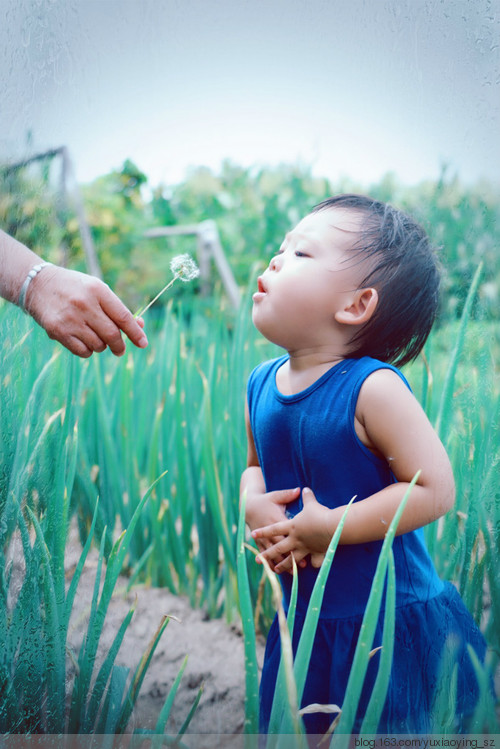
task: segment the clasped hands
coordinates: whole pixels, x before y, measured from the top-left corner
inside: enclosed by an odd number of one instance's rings
[[[247,498],[246,520],[260,552],[256,559],[259,564],[264,557],[276,574],[283,572],[293,573],[293,557],[298,567],[305,567],[309,556],[311,565],[316,568],[320,567],[336,527],[334,511],[319,503],[311,489],[307,488],[302,489],[303,509],[292,518],[287,518],[285,514],[285,505],[299,498],[300,488],[253,495]]]

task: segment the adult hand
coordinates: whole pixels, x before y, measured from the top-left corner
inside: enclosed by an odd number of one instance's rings
[[[46,266],[31,282],[27,291],[25,307],[27,312],[45,329],[50,338],[58,341],[76,355],[87,358],[94,352],[103,352],[108,346],[115,355],[120,356],[125,352],[125,344],[121,335],[122,330],[137,347],[144,348],[149,344],[143,329],[144,323],[141,318],[135,319],[132,314],[106,284],[93,276],[56,266]]]

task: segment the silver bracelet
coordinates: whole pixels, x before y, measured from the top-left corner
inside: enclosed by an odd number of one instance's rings
[[[41,262],[43,263],[36,264],[29,272],[21,288],[18,301],[18,305],[25,313],[26,311],[25,302],[28,288],[31,282],[36,276],[44,267],[52,265],[52,263],[46,262]]]

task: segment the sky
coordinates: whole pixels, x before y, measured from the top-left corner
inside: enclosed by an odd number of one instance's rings
[[[206,165],[216,170],[224,158],[242,165],[302,164],[333,181],[346,177],[367,186],[391,171],[406,185],[437,178],[444,164],[466,184],[485,178],[498,184],[500,168],[500,0],[98,0],[0,0],[0,162],[65,145],[69,148],[79,182],[87,182],[131,159],[148,177],[151,185],[179,183],[191,167]]]

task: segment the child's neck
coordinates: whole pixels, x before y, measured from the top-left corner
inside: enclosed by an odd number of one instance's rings
[[[302,350],[299,352],[289,351],[289,359],[279,369],[276,376],[276,384],[280,392],[284,395],[291,395],[303,391],[321,377],[326,372],[338,363],[344,359],[344,356],[334,354],[332,351],[314,351]]]

